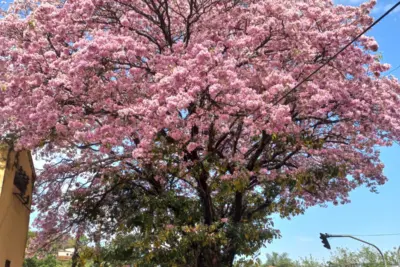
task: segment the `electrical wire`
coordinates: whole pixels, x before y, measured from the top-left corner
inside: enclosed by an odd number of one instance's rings
[[[351,236],[360,237],[371,237],[376,236],[374,237],[381,236],[399,236],[400,234],[400,233],[390,233],[386,234],[374,234],[358,235],[354,235],[354,234]]]
[[[388,73],[384,76],[388,76],[395,71],[400,68],[400,65],[399,65],[393,69]]]
[[[373,23],[358,35],[350,42],[342,48],[335,54],[329,58],[328,59],[328,60],[315,70],[304,79],[296,85],[281,97],[274,103],[275,105],[285,98],[304,83],[310,78],[318,72],[331,61],[334,59],[341,53],[356,41],[384,18],[392,12],[396,7],[400,5],[400,1],[399,1],[394,5],[381,16]]]

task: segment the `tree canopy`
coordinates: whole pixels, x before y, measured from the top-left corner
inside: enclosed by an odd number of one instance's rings
[[[0,139],[19,149],[31,149],[48,161],[36,182],[35,204],[40,213],[35,226],[41,230],[36,241],[42,246],[67,233],[84,234],[94,241],[129,233],[136,237],[131,249],[147,264],[174,264],[180,266],[231,266],[236,255],[250,255],[279,235],[269,215],[277,212],[283,217],[295,216],[311,206],[328,203],[341,204],[349,202],[349,192],[362,184],[373,189],[385,182],[377,146],[388,146],[399,139],[399,82],[394,78],[381,75],[391,67],[381,62],[376,52],[379,46],[372,37],[363,36],[331,61],[332,56],[373,22],[370,12],[376,1],[370,1],[358,7],[336,5],[330,0],[52,0],[17,0],[0,18]],[[309,79],[303,80],[323,63],[328,64]]]

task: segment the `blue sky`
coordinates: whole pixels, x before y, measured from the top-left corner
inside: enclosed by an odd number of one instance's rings
[[[331,252],[324,248],[319,238],[319,233],[364,235],[377,234],[387,234],[398,233],[399,235],[387,236],[371,236],[358,237],[375,244],[383,250],[387,250],[400,246],[400,170],[400,146],[393,147],[381,149],[381,158],[385,166],[384,172],[389,180],[385,185],[379,188],[379,194],[370,193],[367,188],[358,188],[350,194],[352,203],[342,206],[314,207],[309,209],[302,215],[289,220],[283,220],[278,217],[275,221],[275,227],[281,230],[282,238],[273,242],[272,244],[261,250],[261,258],[265,253],[278,252],[287,252],[293,258],[305,257],[311,255],[315,258],[322,259],[327,259]],[[367,34],[376,38],[380,46],[380,51],[383,55],[383,61],[391,64],[394,69],[400,65],[400,55],[399,51],[400,37],[400,6],[391,14],[378,24]],[[352,250],[358,250],[363,244],[351,239],[338,238],[329,240],[332,247],[346,247]],[[374,17],[378,17],[396,3],[394,1],[386,0],[379,1],[373,12]],[[337,3],[344,4],[358,5],[364,1],[357,0],[338,0]],[[400,68],[391,74],[400,77]]]
[[[261,251],[261,256],[273,252],[286,252],[294,258],[309,256],[320,259],[329,257],[330,252],[323,247],[319,238],[319,233],[366,235],[375,234],[385,234],[400,233],[400,213],[398,208],[400,201],[400,157],[400,147],[396,146],[382,150],[382,159],[385,165],[385,173],[390,180],[385,185],[379,188],[379,194],[370,193],[368,189],[360,188],[351,193],[352,203],[342,206],[330,206],[326,208],[314,207],[307,210],[305,214],[289,220],[275,219],[275,227],[281,230],[282,238],[273,242]],[[396,11],[371,30],[368,35],[374,36],[380,45],[380,51],[383,55],[383,60],[395,67],[400,66],[400,54],[398,50],[400,42],[400,7]],[[375,244],[384,250],[400,246],[400,235],[394,236],[368,237],[360,237]],[[362,243],[348,239],[332,239],[330,242],[332,247],[346,247],[356,251]],[[380,0],[373,12],[374,17],[378,17],[392,6],[396,2],[388,0]],[[336,3],[357,5],[364,1],[356,0],[337,0]],[[393,75],[400,77],[400,67]],[[42,162],[37,162],[36,166],[40,167]]]
[[[350,194],[352,202],[349,204],[341,206],[334,206],[330,205],[326,208],[314,207],[307,210],[304,215],[298,216],[289,221],[276,218],[275,223],[275,227],[281,230],[282,238],[273,242],[261,251],[263,257],[264,253],[279,252],[287,252],[291,257],[296,258],[303,257],[311,255],[315,258],[321,259],[329,257],[330,252],[323,247],[319,237],[319,233],[362,235],[400,233],[400,215],[398,206],[400,202],[400,196],[399,192],[400,184],[399,174],[400,160],[398,156],[400,152],[400,147],[397,146],[389,148],[382,149],[382,159],[385,164],[385,174],[388,176],[389,180],[385,185],[379,188],[379,194],[370,193],[367,188],[361,188],[357,189]],[[358,237],[373,243],[383,250],[388,250],[400,246],[400,235],[395,236],[365,237]],[[356,250],[360,248],[362,244],[350,239],[339,238],[330,240],[331,248],[340,247],[346,247],[352,250]]]

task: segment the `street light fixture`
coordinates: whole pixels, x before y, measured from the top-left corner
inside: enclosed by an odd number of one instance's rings
[[[350,235],[333,235],[325,233],[325,234],[320,233],[320,238],[325,248],[329,249],[331,248],[329,242],[328,243],[328,238],[351,238],[358,241],[369,245],[373,247],[378,250],[378,251],[381,256],[385,267],[387,267],[386,261],[384,255],[380,249],[375,245],[366,241],[360,239]],[[399,249],[400,251],[400,248]]]

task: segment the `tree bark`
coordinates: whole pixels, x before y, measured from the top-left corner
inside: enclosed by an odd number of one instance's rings
[[[208,247],[204,248],[197,258],[197,267],[220,267],[231,266],[224,264],[221,254],[218,251],[218,247],[212,246],[213,247]]]
[[[214,219],[214,213],[212,201],[208,184],[207,183],[208,174],[204,171],[203,171],[199,179],[198,178],[199,194],[200,198],[202,202],[204,214],[204,222],[206,225],[210,225],[213,223]]]

